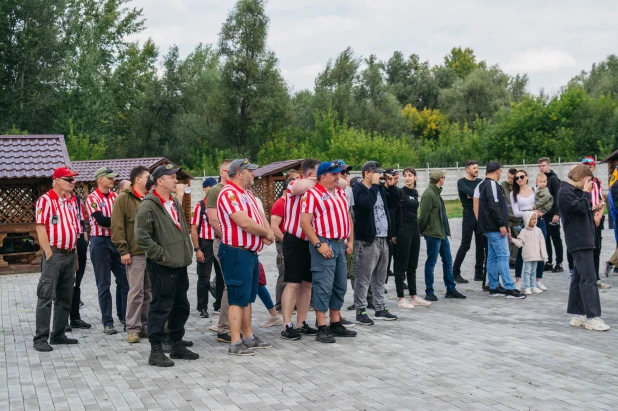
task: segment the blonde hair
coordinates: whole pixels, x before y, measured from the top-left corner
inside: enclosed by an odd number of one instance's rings
[[[542,181],[547,181],[547,176],[545,174],[541,173],[540,173],[536,176],[536,180],[537,182]]]

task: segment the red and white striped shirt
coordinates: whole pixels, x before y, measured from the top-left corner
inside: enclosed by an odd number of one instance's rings
[[[349,204],[345,191],[338,187],[335,190],[335,196],[320,184],[316,184],[314,188],[308,191],[301,199],[301,213],[313,213],[312,225],[316,234],[327,239],[336,240],[346,240],[350,235],[350,227]]]
[[[300,225],[301,203],[301,196],[293,195],[290,188],[299,180],[293,180],[289,182],[285,195],[286,196],[285,203],[284,228],[284,232],[289,233],[303,240],[307,240],[305,235]]]
[[[82,221],[85,219],[86,213],[85,213],[83,201],[78,201],[77,194],[72,194],[67,200],[72,202],[75,215],[78,225],[78,236],[83,232]]]
[[[55,191],[52,189],[38,199],[36,205],[36,224],[41,224],[45,225],[50,245],[52,247],[68,250],[75,248],[76,243],[79,231],[79,224],[76,213],[76,204],[74,198],[68,198],[60,199]]]
[[[256,199],[251,192],[240,188],[232,182],[228,181],[219,194],[217,201],[217,213],[222,233],[221,241],[226,245],[245,248],[251,251],[261,251],[264,245],[261,237],[244,231],[232,220],[231,215],[237,212],[245,211],[249,217],[262,226],[267,227],[262,219]]]
[[[209,240],[214,240],[214,231],[211,225],[209,224],[205,209],[202,216],[202,205],[199,201],[195,206],[193,212],[191,223],[193,225],[199,226],[199,238]]]
[[[596,178],[593,178],[593,182],[591,192],[590,190],[591,198],[591,203],[593,208],[595,208],[603,201],[603,197],[602,182]],[[596,214],[596,210],[595,213],[593,214]]]
[[[100,211],[104,217],[111,217],[112,213],[113,205],[117,196],[118,195],[110,190],[107,195],[104,195],[98,188],[88,196],[86,202],[90,223],[90,236],[104,236],[111,237],[111,229],[100,227],[96,221],[91,215],[95,212]]]
[[[153,190],[153,195],[159,199],[161,203],[164,208],[168,213],[174,222],[178,229],[182,231],[182,229],[179,220],[179,216],[173,197],[170,195],[167,201],[155,190]]]

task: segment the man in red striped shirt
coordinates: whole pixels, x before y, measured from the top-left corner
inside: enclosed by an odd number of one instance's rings
[[[126,305],[129,285],[127,280],[125,267],[122,263],[120,253],[113,244],[111,238],[111,218],[113,206],[117,196],[112,190],[115,183],[114,179],[119,175],[109,168],[104,167],[97,170],[94,176],[98,187],[87,197],[86,204],[90,217],[91,236],[90,249],[90,258],[93,266],[98,292],[99,302],[105,334],[110,335],[117,334],[112,315],[112,297],[110,292],[111,278],[111,273],[115,275],[117,286],[121,287],[121,295],[122,299],[119,311],[122,315],[121,322],[125,321],[124,315],[126,311]]]
[[[253,349],[270,348],[270,344],[264,342],[254,335],[251,328],[252,303],[256,300],[259,276],[258,253],[266,245],[274,243],[274,237],[264,213],[260,210],[253,194],[248,190],[254,179],[253,171],[258,167],[245,158],[232,161],[228,169],[229,179],[219,194],[217,201],[217,214],[222,233],[221,244],[218,252],[228,293],[229,308],[228,315],[231,337],[229,354],[245,356],[254,355]]]
[[[53,188],[37,200],[35,213],[37,235],[43,252],[41,274],[37,288],[36,331],[33,341],[35,350],[43,352],[48,352],[53,350],[49,343],[54,344],[77,344],[78,340],[69,338],[64,334],[71,308],[77,260],[76,251],[76,244],[80,229],[80,225],[75,208],[77,205],[71,195],[75,185],[75,179],[76,173],[67,168],[63,167],[53,171]],[[50,326],[52,301],[54,305],[54,316],[53,327],[50,335]]]
[[[215,259],[213,248],[215,234],[213,228],[209,223],[206,210],[206,195],[217,182],[214,178],[207,178],[203,182],[204,199],[198,202],[195,206],[192,214],[191,227],[191,238],[194,249],[196,253],[198,282],[197,280],[197,309],[202,318],[208,318],[208,296],[210,289],[210,280],[213,264],[217,273],[217,277],[221,277],[219,264]]]
[[[356,332],[348,330],[342,325],[340,311],[343,304],[347,285],[347,275],[346,254],[351,254],[353,250],[353,225],[349,210],[349,204],[345,191],[338,187],[339,173],[342,169],[339,161],[320,163],[317,171],[318,183],[301,198],[301,218],[300,225],[310,244],[312,275],[312,280],[314,291],[313,304],[316,314],[318,329],[316,340],[323,343],[335,343],[335,336],[346,337],[356,337]],[[330,311],[330,327],[326,327],[326,311]]]
[[[301,334],[315,335],[317,330],[309,326],[306,320],[311,298],[312,281],[311,258],[308,241],[300,225],[301,217],[301,198],[306,192],[314,187],[317,180],[316,176],[319,160],[307,159],[300,164],[303,175],[303,179],[290,181],[286,190],[284,226],[285,233],[282,246],[283,260],[285,266],[284,279],[286,286],[282,294],[281,300],[283,316],[283,329],[281,333],[282,338],[289,340],[297,340],[301,338]],[[297,309],[297,322],[295,328],[291,318],[295,305]]]

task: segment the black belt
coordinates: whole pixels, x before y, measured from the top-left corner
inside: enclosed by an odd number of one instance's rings
[[[55,247],[51,247],[52,252],[59,253],[65,255],[71,255],[75,253],[75,248],[69,249],[63,249]]]
[[[255,255],[259,254],[255,251],[249,250],[245,248],[236,246],[232,246],[232,245],[225,244],[226,246],[237,249],[245,251],[253,254]],[[223,242],[222,244],[224,244]]]

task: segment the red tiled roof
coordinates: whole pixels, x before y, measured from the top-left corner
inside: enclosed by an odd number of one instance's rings
[[[63,135],[4,135],[0,137],[0,179],[41,178],[51,178],[54,170],[59,167],[71,167],[71,162],[66,147]]]
[[[256,177],[263,177],[279,173],[283,171],[289,170],[291,168],[297,168],[301,163],[304,159],[298,159],[294,160],[289,160],[274,162],[263,167],[261,167],[255,170],[254,175]]]
[[[103,167],[108,167],[120,175],[115,180],[128,180],[132,169],[137,166],[142,165],[148,168],[152,171],[156,166],[169,163],[169,161],[164,157],[158,157],[154,158],[143,158],[121,159],[96,160],[84,161],[74,161],[72,169],[78,173],[77,182],[90,182],[95,180],[94,177],[96,170]]]

